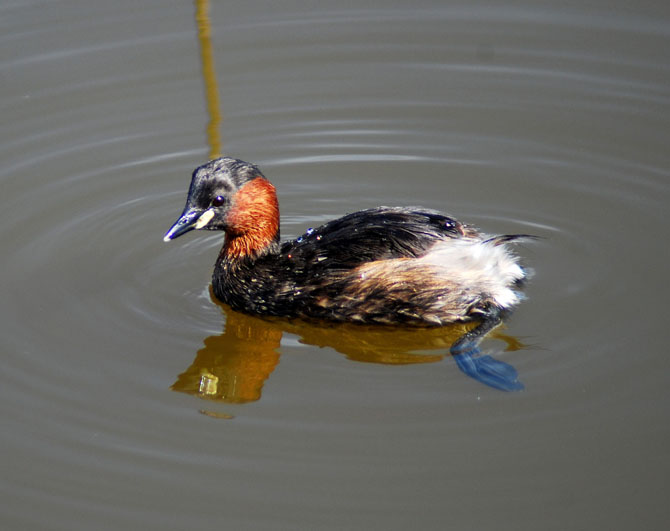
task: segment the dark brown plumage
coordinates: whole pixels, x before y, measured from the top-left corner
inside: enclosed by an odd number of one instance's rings
[[[215,296],[235,309],[249,313],[367,323],[427,325],[438,325],[496,314],[515,305],[519,299],[515,288],[526,276],[506,244],[520,236],[486,237],[471,227],[438,212],[416,208],[382,207],[352,213],[308,232],[297,240],[279,243],[279,212],[274,187],[255,165],[231,158],[219,158],[194,170],[184,213],[165,236],[166,242],[192,229],[221,230],[225,233],[224,244],[214,268],[213,285]]]

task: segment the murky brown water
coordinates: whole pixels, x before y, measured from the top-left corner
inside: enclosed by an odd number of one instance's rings
[[[670,8],[661,1],[618,5],[600,0],[561,7],[554,2],[514,2],[496,7],[477,2],[386,2],[383,8],[364,0],[354,7],[324,2],[220,2],[211,7],[212,45],[224,119],[220,126],[224,152],[259,164],[279,190],[284,238],[343,213],[377,205],[413,204],[447,211],[490,232],[532,232],[545,238],[519,250],[536,272],[520,310],[482,346],[486,353],[515,367],[526,390],[505,394],[465,376],[446,352],[454,330],[442,333],[311,326],[235,315],[210,300],[209,279],[221,236],[193,233],[167,245],[161,238],[181,209],[192,169],[208,159],[207,110],[193,5],[187,2],[7,2],[2,5],[1,106],[2,258],[2,460],[0,526],[4,529],[528,529],[661,529],[667,525],[669,464],[667,319],[668,203],[670,196]]]

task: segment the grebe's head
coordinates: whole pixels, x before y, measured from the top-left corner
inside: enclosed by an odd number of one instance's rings
[[[279,210],[274,187],[263,175],[257,166],[234,158],[224,157],[209,162],[195,169],[193,173],[185,207],[180,217],[165,235],[164,241],[169,241],[193,229],[221,230],[226,232],[226,246],[235,241],[238,245],[232,249],[239,255],[260,250],[279,238]]]

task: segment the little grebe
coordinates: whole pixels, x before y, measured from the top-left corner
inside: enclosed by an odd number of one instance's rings
[[[280,243],[278,204],[274,187],[255,165],[224,156],[194,170],[184,212],[166,234],[164,240],[169,241],[193,229],[222,230],[226,236],[214,268],[213,287],[215,296],[235,309],[247,313],[365,323],[426,325],[442,325],[458,321],[480,320],[485,324],[459,342],[463,345],[483,335],[500,321],[500,313],[518,303],[520,298],[515,289],[527,275],[506,244],[526,235],[485,236],[472,227],[435,211],[408,207],[381,207],[356,212],[329,222],[293,241]]]

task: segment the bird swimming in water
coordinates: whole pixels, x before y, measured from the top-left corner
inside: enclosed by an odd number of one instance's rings
[[[500,323],[502,313],[521,301],[517,288],[527,275],[507,244],[528,237],[524,235],[487,236],[472,227],[436,211],[411,207],[381,207],[355,212],[329,222],[292,241],[280,242],[279,211],[275,188],[255,165],[228,156],[210,161],[194,170],[183,213],[165,235],[164,240],[169,241],[193,229],[224,231],[225,239],[213,271],[213,290],[216,297],[236,310],[254,314],[371,324],[437,326],[455,322],[476,320],[481,323],[457,342],[451,349],[454,354],[473,348],[477,340]]]

